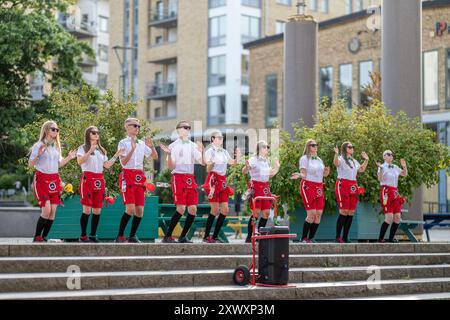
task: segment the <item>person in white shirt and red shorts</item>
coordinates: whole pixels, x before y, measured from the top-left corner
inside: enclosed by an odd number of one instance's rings
[[[172,236],[173,231],[181,218],[184,214],[187,207],[188,213],[181,235],[178,240],[179,243],[193,243],[186,236],[195,219],[198,201],[198,195],[197,186],[194,175],[194,165],[199,164],[204,165],[203,156],[203,144],[200,142],[195,143],[191,141],[189,136],[191,128],[190,124],[186,121],[182,121],[177,124],[176,128],[179,138],[168,146],[161,144],[161,149],[167,154],[168,166],[172,171],[171,183],[173,200],[176,207],[176,211],[172,217],[168,230],[162,242],[165,243],[175,243],[176,241]]]
[[[29,158],[28,167],[37,169],[36,170],[33,180],[34,193],[37,200],[42,211],[37,223],[36,232],[34,238],[34,242],[45,242],[48,234],[55,218],[56,210],[59,204],[62,204],[60,196],[63,189],[59,173],[59,169],[65,166],[68,162],[76,157],[76,150],[71,151],[67,157],[63,159],[61,155],[61,144],[59,134],[59,129],[55,121],[48,121],[42,124],[39,141],[34,144],[31,150],[31,154]]]
[[[226,171],[228,165],[236,165],[240,159],[240,150],[236,148],[235,155],[235,159],[231,157],[227,150],[223,148],[223,137],[221,131],[214,131],[211,136],[211,144],[205,152],[205,160],[207,167],[208,174],[206,178],[203,186],[211,206],[211,211],[206,222],[205,231],[203,242],[208,243],[212,243],[221,242],[218,238],[219,233],[229,210],[228,205],[228,199],[234,192],[227,183]],[[217,216],[218,217],[212,238],[210,235],[210,231],[214,221]],[[219,205],[220,207],[220,216],[219,213]]]
[[[256,155],[252,156],[246,163],[242,170],[243,174],[250,173],[249,187],[253,189],[253,194],[249,201],[249,206],[252,211],[256,211],[257,215],[261,214],[262,215],[258,223],[257,230],[264,227],[268,220],[273,203],[273,201],[264,199],[255,201],[255,206],[253,206],[252,198],[260,196],[269,197],[271,196],[269,184],[269,179],[277,174],[281,165],[277,159],[275,162],[275,166],[271,168],[268,157],[270,148],[266,141],[259,141],[257,144]],[[247,237],[245,241],[247,243],[251,243],[253,215],[249,220]]]
[[[137,138],[141,127],[139,120],[135,118],[128,118],[124,125],[127,133],[127,137],[119,142],[118,146],[118,150],[124,150],[120,156],[120,162],[122,166],[122,171],[119,175],[119,185],[121,192],[123,202],[126,208],[120,223],[118,235],[116,239],[117,243],[131,242],[132,243],[139,243],[140,241],[136,235],[140,223],[144,214],[144,210],[146,183],[146,177],[144,171],[144,158],[158,159],[158,155],[155,149],[152,139],[149,137],[145,137],[145,142]],[[130,233],[128,239],[124,238],[124,233],[129,220],[133,214],[134,216]]]
[[[381,185],[380,194],[380,200],[385,216],[385,220],[382,224],[378,241],[382,243],[385,242],[385,234],[390,224],[391,225],[389,238],[389,242],[397,242],[394,238],[397,230],[401,221],[401,212],[402,206],[405,202],[405,199],[398,193],[398,180],[399,176],[406,177],[408,173],[406,162],[403,158],[400,162],[402,169],[393,164],[394,155],[392,151],[386,150],[383,154],[384,164],[377,163],[378,167],[378,179]]]
[[[341,147],[341,151],[340,156],[338,147],[334,148],[335,154],[333,162],[336,167],[337,167],[338,175],[335,186],[335,192],[336,200],[338,204],[340,213],[337,221],[336,232],[336,243],[348,243],[352,242],[348,238],[349,232],[356,209],[358,201],[358,193],[357,174],[365,172],[368,164],[369,158],[365,152],[362,152],[362,157],[364,161],[362,165],[355,159],[353,158],[354,150],[354,145],[350,142],[344,142]],[[342,228],[343,230],[343,235],[341,238]]]
[[[313,242],[313,240],[319,226],[325,203],[324,198],[324,187],[323,178],[328,176],[330,172],[330,168],[325,166],[323,162],[317,155],[318,145],[314,140],[308,140],[306,143],[303,154],[299,161],[300,173],[293,173],[291,179],[297,179],[302,178],[300,185],[300,194],[307,213],[307,216],[304,224],[302,236],[302,242],[309,243]]]
[[[98,128],[94,126],[90,126],[85,131],[84,145],[80,146],[77,152],[77,163],[81,166],[82,172],[80,183],[80,189],[81,203],[83,207],[80,220],[81,230],[81,235],[78,242],[99,242],[97,236],[97,229],[103,204],[105,197],[105,182],[103,172],[103,168],[109,169],[114,164],[118,157],[124,150],[118,150],[114,156],[108,161],[106,150],[101,146],[100,139],[100,133]],[[91,210],[93,213],[91,221],[91,232],[89,238],[87,235],[87,226]]]

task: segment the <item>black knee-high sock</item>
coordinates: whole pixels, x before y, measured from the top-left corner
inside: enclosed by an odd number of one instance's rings
[[[213,237],[213,239],[217,239],[218,236],[224,221],[226,217],[225,215],[221,214],[220,214],[218,218],[216,223],[214,232]]]
[[[384,240],[385,234],[389,226],[389,224],[385,222],[383,222],[383,223],[380,230],[379,240]]]
[[[91,220],[91,231],[90,235],[92,236],[96,236],[98,224],[99,223],[100,215],[94,214],[93,213]]]
[[[47,219],[44,219],[44,218],[40,216],[37,222],[36,230],[35,234],[35,238],[37,236],[41,236],[43,230],[46,223],[47,223]]]
[[[311,227],[311,223],[310,223],[305,220],[303,228],[302,236],[302,240],[308,237],[308,234]]]
[[[166,237],[171,237],[174,229],[182,216],[182,214],[175,212],[172,217],[168,230],[166,234]]]
[[[136,214],[133,218],[131,230],[130,235],[130,237],[134,237],[135,236],[140,223],[142,219],[142,217],[137,217]]]
[[[80,220],[81,230],[81,236],[86,236],[87,230],[88,221],[89,217],[89,214],[82,213]]]
[[[391,225],[389,239],[389,241],[393,242],[391,241],[393,241],[397,230],[399,226],[400,225],[394,222]]]
[[[319,226],[319,224],[313,223],[312,222],[310,229],[309,235],[309,239],[312,240],[314,237]]]
[[[207,239],[209,236],[211,228],[215,218],[215,216],[210,213],[207,220],[205,228],[205,232],[204,239]],[[217,228],[217,224],[216,222],[216,226]]]
[[[191,226],[195,219],[195,216],[190,214],[189,213],[186,219],[185,224],[183,228],[182,232],[180,236],[180,238],[184,238],[187,234]]]
[[[340,237],[341,235],[342,229],[343,227],[347,216],[340,214],[337,220],[336,231],[336,239]]]
[[[123,215],[120,223],[118,236],[123,236],[127,225],[131,217],[131,215],[129,215],[125,212]]]
[[[249,240],[252,236],[253,229],[252,226],[253,218],[250,218],[248,224],[247,240],[248,238]]]
[[[346,241],[348,240],[348,236],[351,225],[352,224],[353,216],[349,216],[351,215],[347,216],[344,225],[344,229],[343,240]]]
[[[262,217],[261,217],[258,223],[258,230],[259,232],[260,228],[264,228],[266,226],[268,219],[266,219]]]
[[[42,237],[45,238],[47,237],[50,231],[52,225],[54,221],[49,219],[45,225],[43,231]]]

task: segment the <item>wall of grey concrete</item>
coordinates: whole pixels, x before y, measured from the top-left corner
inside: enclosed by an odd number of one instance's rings
[[[41,211],[39,208],[29,207],[23,208],[0,208],[0,238],[7,237],[33,237],[35,232],[36,225],[40,215]]]

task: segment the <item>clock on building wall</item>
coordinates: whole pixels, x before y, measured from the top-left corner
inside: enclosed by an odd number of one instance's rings
[[[361,47],[361,42],[359,38],[358,37],[354,37],[349,41],[348,46],[349,51],[353,54],[357,54],[359,51]]]

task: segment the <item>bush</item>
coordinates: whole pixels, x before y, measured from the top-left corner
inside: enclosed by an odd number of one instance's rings
[[[325,179],[325,190],[326,212],[336,213],[336,203],[334,191],[335,182],[337,177],[337,171],[332,162],[334,155],[334,146],[340,146],[345,141],[350,140],[355,145],[355,158],[362,163],[361,152],[365,151],[370,159],[366,172],[358,175],[358,185],[365,187],[365,194],[361,197],[361,201],[377,204],[379,200],[379,183],[377,179],[377,167],[376,162],[383,162],[382,154],[384,150],[389,149],[395,153],[394,163],[399,164],[399,160],[403,158],[407,161],[408,169],[408,178],[399,178],[399,192],[410,200],[413,195],[413,191],[423,185],[430,187],[438,182],[438,171],[443,169],[448,170],[450,163],[450,149],[446,146],[437,142],[435,132],[424,128],[419,119],[408,118],[406,114],[401,112],[393,116],[380,101],[374,101],[370,107],[356,107],[351,111],[346,110],[344,101],[335,101],[331,107],[324,104],[320,106],[316,124],[312,129],[302,125],[294,126],[294,140],[286,131],[281,131],[279,157],[281,168],[279,172],[270,182],[271,191],[281,197],[279,204],[288,204],[289,212],[302,205],[299,193],[299,181],[290,179],[291,173],[299,171],[298,163],[303,151],[307,139],[315,139],[319,145],[319,156],[331,170],[329,177]],[[241,173],[242,165],[231,169],[230,177],[235,181],[240,181],[237,187],[242,193],[247,187],[248,176]]]

